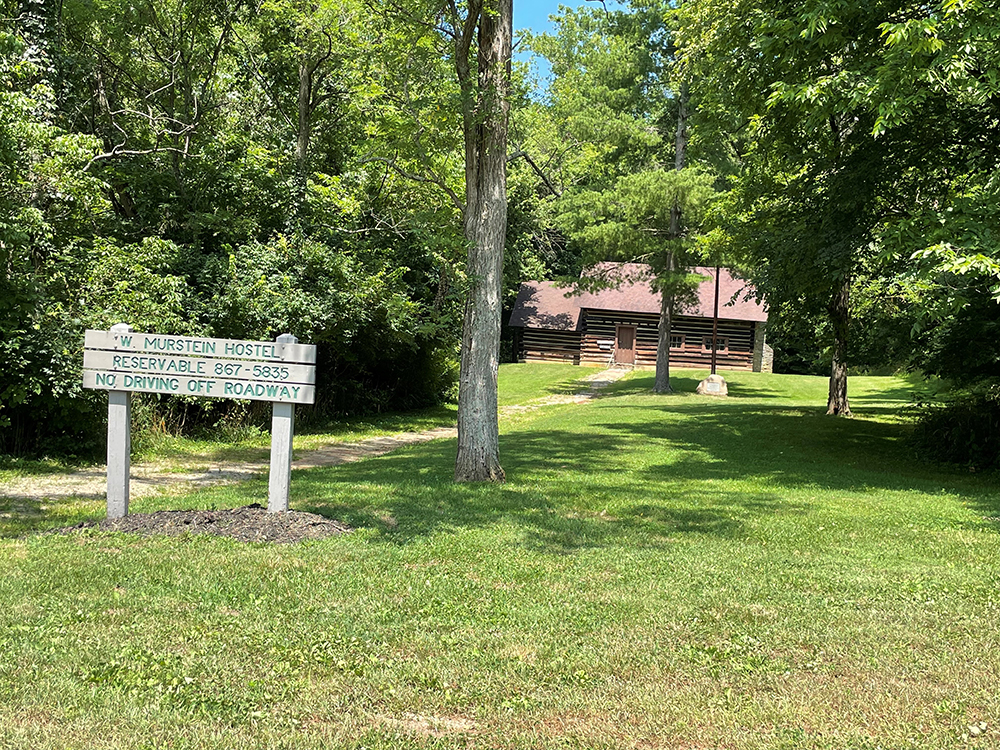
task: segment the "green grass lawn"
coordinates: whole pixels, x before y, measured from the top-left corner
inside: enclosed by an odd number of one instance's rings
[[[574,394],[587,388],[579,382],[583,378],[599,372],[603,368],[553,363],[521,363],[501,365],[498,381],[500,406],[506,406],[524,404],[536,399],[552,396]]]
[[[155,539],[93,532],[68,536],[16,535],[54,523],[45,512],[5,521],[0,553],[0,748],[678,748],[875,750],[1000,747],[1000,499],[996,479],[933,466],[911,454],[900,413],[915,385],[898,378],[851,378],[853,419],[825,418],[825,379],[729,372],[730,398],[697,397],[692,391],[704,373],[677,371],[674,396],[652,395],[652,373],[636,373],[590,403],[549,406],[504,420],[501,457],[509,480],[501,487],[452,484],[453,440],[417,445],[374,460],[293,474],[292,507],[343,519],[358,530],[347,536],[293,546],[245,545],[214,537]],[[136,501],[131,510],[232,506],[266,500],[266,482],[259,481],[176,497]],[[570,387],[577,371],[521,366],[502,372],[503,402],[514,403]]]

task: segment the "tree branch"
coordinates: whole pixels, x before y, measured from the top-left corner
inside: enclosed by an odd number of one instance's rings
[[[459,211],[464,214],[465,210],[465,206],[457,194],[440,178],[431,174],[425,174],[423,175],[409,172],[401,167],[392,159],[385,157],[370,156],[359,159],[359,163],[363,164],[373,162],[383,163],[404,178],[417,182],[437,185],[444,192],[448,195],[452,202]]]
[[[150,149],[136,150],[120,149],[116,145],[111,151],[95,155],[81,171],[87,172],[94,163],[105,160],[121,156],[146,155],[163,152],[171,152],[183,155],[188,155],[185,150],[173,147],[155,147]]]
[[[548,177],[525,150],[519,150],[508,155],[507,159],[508,163],[518,158],[523,158],[541,179],[552,193],[557,197],[561,197],[562,192],[555,187]]]
[[[385,2],[375,3],[370,0],[366,0],[365,5],[373,14],[382,12],[386,6],[416,25],[439,32],[448,37],[456,38],[456,30],[435,22],[428,21],[410,12],[399,3],[395,2]],[[442,8],[435,15],[439,15],[445,9],[442,3]]]
[[[263,75],[260,71],[249,45],[239,34],[234,27],[233,32],[236,37],[243,45],[248,57],[248,60],[251,64],[250,68],[253,76],[257,81],[265,95],[270,99],[275,111],[276,109],[290,129],[295,129],[295,124],[284,111],[276,95],[268,89],[267,82]]]
[[[610,18],[611,14],[607,7],[605,0],[584,0],[587,2],[594,2],[599,3],[602,7],[604,11],[607,18]]]

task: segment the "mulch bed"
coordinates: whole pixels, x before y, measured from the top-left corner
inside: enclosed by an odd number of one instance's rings
[[[50,533],[65,534],[84,529],[97,529],[103,531],[116,531],[151,536],[155,535],[176,536],[186,534],[210,534],[229,537],[242,542],[269,542],[287,544],[308,540],[320,539],[350,532],[351,528],[343,524],[313,513],[293,511],[270,513],[257,503],[232,509],[217,510],[163,511],[130,514],[122,518],[83,522],[72,526],[54,530]]]

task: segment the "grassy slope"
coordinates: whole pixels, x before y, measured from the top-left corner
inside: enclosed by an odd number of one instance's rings
[[[503,486],[456,486],[450,482],[453,440],[421,445],[363,463],[295,474],[292,507],[341,517],[359,529],[347,537],[292,547],[244,546],[221,539],[139,539],[116,534],[0,540],[0,747],[491,747],[852,748],[997,747],[1000,722],[999,502],[994,481],[927,466],[909,456],[902,442],[907,427],[893,417],[911,389],[898,378],[851,379],[855,421],[823,417],[825,380],[732,373],[728,400],[650,394],[651,377],[638,373],[592,404],[546,407],[505,421],[502,450],[509,481]],[[177,498],[145,501],[134,508],[227,506],[262,500],[267,485],[259,482]],[[690,392],[702,374],[680,372],[674,384]],[[536,374],[528,368],[505,384],[510,390]],[[984,736],[961,739],[978,721],[988,724]]]

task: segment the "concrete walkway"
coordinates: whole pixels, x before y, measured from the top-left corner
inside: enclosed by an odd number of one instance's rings
[[[226,463],[202,469],[177,470],[161,463],[133,464],[131,468],[130,495],[132,499],[159,494],[182,492],[205,486],[243,481],[259,476],[269,469],[267,460],[258,462]],[[0,497],[34,501],[74,497],[104,500],[106,493],[106,468],[102,465],[70,472],[31,476],[7,481],[0,485]],[[347,443],[333,443],[314,450],[297,451],[299,458],[293,462],[293,469],[307,469],[334,466],[386,454],[404,446],[457,436],[457,428],[445,427],[418,432],[410,432]],[[614,368],[583,378],[589,387],[580,393],[545,397],[520,405],[501,407],[500,416],[529,412],[554,404],[583,403],[597,396],[600,390],[624,376],[631,370]]]

